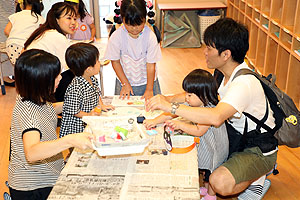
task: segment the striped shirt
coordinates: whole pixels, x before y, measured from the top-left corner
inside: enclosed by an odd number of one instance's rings
[[[23,134],[34,129],[39,132],[41,141],[48,141],[57,139],[56,131],[57,121],[57,117],[52,104],[50,103],[40,106],[30,101],[22,101],[20,96],[18,94],[12,117],[10,137],[11,137],[11,159],[9,165],[8,180],[10,187],[16,190],[28,191],[46,187],[53,187],[64,165],[62,153],[56,155],[49,158],[32,163],[26,161],[23,145]]]
[[[99,104],[100,91],[97,79],[93,75],[91,78],[93,85],[90,84],[86,79],[81,76],[75,76],[75,77],[70,84],[67,89],[64,98],[63,111],[61,127],[59,136],[62,137],[74,133],[78,133],[83,132],[86,124],[82,120],[81,118],[74,116],[81,111],[89,113]]]

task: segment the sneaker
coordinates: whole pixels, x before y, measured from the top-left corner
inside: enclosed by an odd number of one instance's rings
[[[12,200],[12,199],[8,193],[6,192],[4,192],[3,196],[4,200]]]
[[[5,185],[9,188],[9,186],[8,181],[5,181]]]
[[[259,186],[255,186],[251,185],[243,192],[238,196],[238,200],[261,200],[268,190],[270,188],[271,182],[269,179],[265,179],[263,187]]]

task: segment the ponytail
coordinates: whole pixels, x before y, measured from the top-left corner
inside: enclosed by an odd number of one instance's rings
[[[114,9],[115,16],[113,18],[113,25],[110,31],[109,36],[109,38],[116,29],[116,24],[122,24],[122,18],[120,14],[120,9],[121,1],[119,0],[115,2],[116,9]]]
[[[149,12],[147,13],[148,17],[149,17],[148,22],[153,28],[153,30],[157,38],[158,43],[162,42],[161,41],[161,34],[159,30],[155,25],[155,20],[153,19],[155,15],[154,11],[151,10],[153,10],[153,6],[151,2],[149,0],[148,2],[147,0],[146,5],[149,8]]]

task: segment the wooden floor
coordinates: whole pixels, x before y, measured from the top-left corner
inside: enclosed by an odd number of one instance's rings
[[[192,70],[196,68],[206,68],[205,60],[203,54],[204,47],[200,48],[192,49],[172,49],[168,48],[162,49],[163,59],[158,64],[159,79],[163,94],[174,94],[182,91],[181,87],[181,83],[184,77]],[[291,149],[284,146],[279,147],[278,160],[277,159],[279,174],[275,176],[271,175],[268,177],[272,182],[271,186],[263,200],[293,200],[300,199],[300,185],[298,181],[300,180],[300,148],[295,149]],[[0,132],[1,136],[0,143],[0,197],[1,200],[3,192],[8,190],[4,183],[7,179],[8,158],[9,150],[9,132],[11,116],[15,100],[16,94],[15,89],[10,87],[6,87],[7,93],[6,95],[0,95]]]

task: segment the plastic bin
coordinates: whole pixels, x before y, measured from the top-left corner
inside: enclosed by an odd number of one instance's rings
[[[221,18],[221,15],[213,16],[204,16],[198,15],[199,23],[199,28],[200,38],[201,44],[204,40],[203,41],[204,36],[204,32],[208,26],[209,26],[217,21],[217,20]]]

